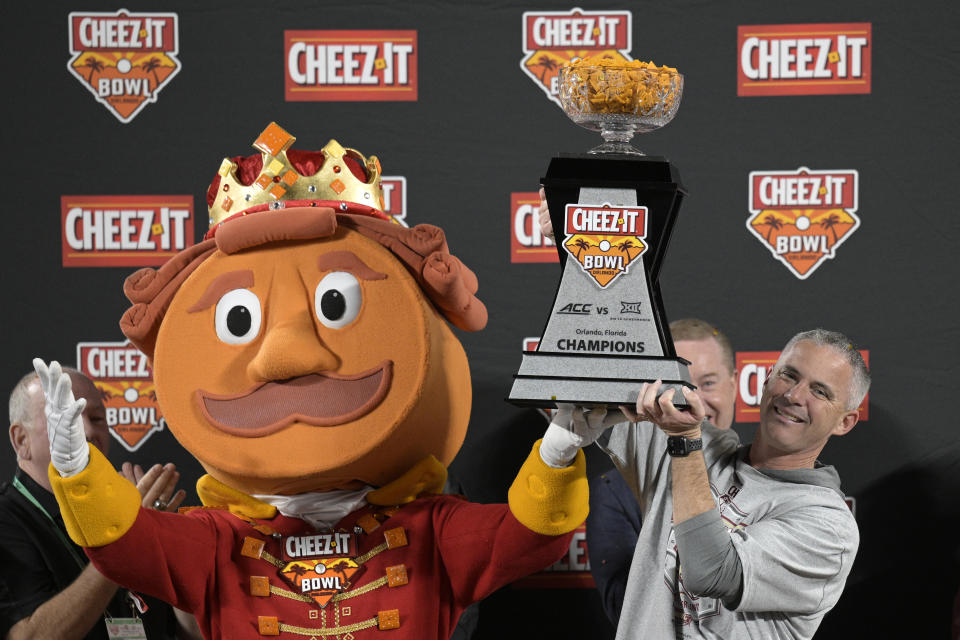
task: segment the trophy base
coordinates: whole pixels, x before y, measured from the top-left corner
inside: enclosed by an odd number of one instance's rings
[[[651,383],[659,379],[663,384],[661,393],[669,389],[675,389],[673,405],[683,410],[689,407],[680,388],[696,389],[689,379],[686,360],[679,358],[644,356],[620,356],[531,351],[526,351],[507,400],[518,407],[554,408],[559,402],[593,406],[604,405],[613,408],[623,405],[632,406],[636,404],[641,386],[645,382]]]

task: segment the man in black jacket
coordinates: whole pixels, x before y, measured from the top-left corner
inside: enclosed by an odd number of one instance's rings
[[[18,468],[13,479],[0,489],[0,637],[10,640],[43,638],[47,640],[82,638],[108,640],[107,620],[117,624],[126,619],[133,626],[142,622],[148,639],[197,638],[179,624],[180,618],[188,626],[193,620],[186,614],[178,615],[176,620],[169,605],[151,599],[144,614],[144,600],[104,578],[88,561],[81,548],[73,544],[67,535],[47,475],[50,456],[41,384],[34,372],[22,377],[11,394],[9,406],[11,443],[17,455]],[[125,475],[139,487],[146,506],[174,509],[183,500],[183,491],[173,494],[178,476],[173,464],[157,465],[145,473],[124,464]],[[83,419],[87,440],[106,455],[110,438],[100,393],[91,381],[78,372],[68,370],[75,395],[86,400]]]

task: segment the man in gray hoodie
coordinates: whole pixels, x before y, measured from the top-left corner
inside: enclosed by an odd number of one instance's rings
[[[704,406],[694,392],[685,393],[690,411],[676,410],[671,390],[658,397],[659,383],[642,386],[635,411],[624,409],[629,419],[602,433],[611,420],[602,409],[561,411],[572,440],[583,446],[597,437],[637,496],[642,509],[643,525],[635,551],[616,638],[703,638],[735,640],[751,638],[812,638],[823,617],[838,601],[858,548],[859,536],[855,521],[844,501],[837,470],[816,460],[830,436],[847,434],[858,423],[858,408],[869,387],[870,375],[859,353],[845,335],[819,329],[796,334],[787,344],[765,384],[760,407],[760,422],[752,445],[741,446],[736,432],[717,429],[704,420]],[[565,426],[554,421],[543,442],[557,442],[563,434],[549,434]]]

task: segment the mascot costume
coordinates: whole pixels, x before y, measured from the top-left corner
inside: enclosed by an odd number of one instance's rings
[[[57,363],[34,362],[45,388],[52,459],[50,475],[69,532],[103,574],[122,585],[160,598],[195,615],[205,637],[238,640],[268,636],[291,638],[448,638],[464,608],[509,582],[549,565],[566,551],[570,533],[586,518],[587,502],[584,455],[573,447],[568,466],[549,466],[536,444],[509,491],[509,504],[476,505],[456,496],[442,495],[447,466],[463,443],[472,397],[467,357],[447,322],[471,332],[487,323],[474,273],[449,252],[442,230],[429,224],[407,229],[383,215],[379,161],[332,141],[319,152],[292,150],[293,137],[273,123],[254,142],[258,155],[225,159],[207,194],[212,225],[204,240],[155,269],[142,269],[128,278],[123,289],[132,304],[120,322],[124,334],[152,360],[158,402],[173,434],[207,471],[196,486],[203,506],[178,514],[140,508],[139,494],[84,437],[78,403]]]

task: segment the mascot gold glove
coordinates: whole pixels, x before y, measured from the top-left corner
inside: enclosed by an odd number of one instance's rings
[[[72,392],[72,384],[69,375],[63,372],[61,365],[56,361],[52,361],[48,367],[41,358],[34,358],[33,364],[42,386],[45,398],[45,413],[52,464],[62,477],[71,477],[84,469],[89,461],[89,451],[84,429],[82,414],[86,405],[86,399],[76,400]]]
[[[620,410],[610,413],[605,406],[590,409],[566,403],[559,403],[553,419],[546,431],[540,446],[540,456],[548,466],[559,469],[568,466],[574,458],[578,450],[594,442],[610,426],[628,420]]]

